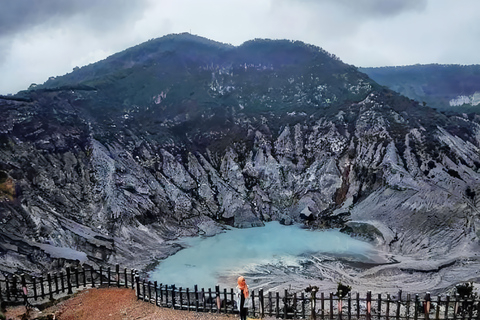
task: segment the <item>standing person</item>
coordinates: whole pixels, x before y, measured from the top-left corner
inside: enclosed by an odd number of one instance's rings
[[[237,280],[237,284],[238,284],[236,288],[237,290],[237,305],[239,309],[240,315],[240,320],[246,320],[248,311],[247,302],[249,297],[249,293],[248,286],[244,277],[240,276]]]

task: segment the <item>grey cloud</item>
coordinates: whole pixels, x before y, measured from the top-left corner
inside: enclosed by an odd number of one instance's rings
[[[111,28],[125,22],[125,20],[136,16],[143,11],[146,1],[142,0],[133,1],[127,0],[3,0],[0,5],[0,37],[7,37],[16,33],[26,31],[32,27],[46,23],[58,23],[71,17],[81,15],[86,18],[85,22],[91,27]]]
[[[421,11],[425,9],[427,4],[427,0],[357,0],[353,1],[345,0],[326,0],[329,1],[334,1],[352,9],[356,11],[364,13],[368,15],[377,16],[383,16],[388,17],[397,15],[401,14],[405,12],[414,11]]]
[[[17,35],[21,35],[30,32],[48,32],[55,29],[76,27],[79,38],[88,34],[95,37],[105,36],[110,32],[116,32],[120,34],[134,21],[141,18],[147,7],[148,0],[31,0],[1,0],[0,5],[0,64],[4,62],[11,49],[13,43]],[[35,27],[44,27],[39,29]]]
[[[340,9],[345,11],[345,13],[352,13],[357,15],[357,17],[362,16],[366,18],[370,18],[389,17],[412,11],[421,11],[426,9],[429,0],[283,0],[284,3],[291,3],[302,4],[308,6],[312,6],[312,9],[322,9],[322,5],[326,4],[336,6]]]

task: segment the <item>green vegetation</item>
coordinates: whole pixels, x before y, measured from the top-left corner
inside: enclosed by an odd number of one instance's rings
[[[456,285],[455,290],[459,297],[462,301],[458,308],[458,313],[464,317],[469,314],[471,315],[474,310],[478,310],[478,302],[474,302],[478,298],[478,294],[474,290],[474,286],[472,282],[467,282],[460,284]]]
[[[114,140],[119,136],[129,136],[125,130],[134,131],[140,128],[149,132],[156,141],[171,139],[175,142],[184,142],[188,140],[191,147],[201,148],[205,139],[209,141],[215,132],[222,132],[222,137],[215,137],[212,148],[223,148],[233,143],[240,132],[245,132],[249,126],[261,128],[266,121],[271,134],[278,134],[285,125],[308,120],[310,116],[335,115],[342,108],[354,102],[362,101],[377,85],[364,74],[320,48],[299,41],[277,40],[251,40],[237,47],[186,34],[180,34],[154,39],[113,55],[102,61],[77,69],[63,76],[53,78],[25,93],[67,91],[77,96],[74,103],[79,108],[94,115],[98,124],[109,128],[109,135],[93,133],[95,137],[105,143]]]
[[[351,286],[345,285],[340,282],[338,282],[337,291],[335,295],[341,299],[348,295],[349,294],[351,290]]]
[[[8,178],[8,174],[3,171],[0,171],[0,184],[4,183],[7,179]]]
[[[456,106],[450,105],[450,101],[456,99],[461,96],[469,97],[480,91],[480,65],[443,65],[437,64],[421,65],[417,65],[394,67],[366,68],[359,68],[360,71],[365,73],[378,83],[426,105],[444,111],[450,111],[470,113],[480,113],[480,104],[475,105],[470,103]]]
[[[459,284],[455,287],[457,295],[458,294],[461,300],[462,299],[471,299],[476,298],[477,294],[475,293],[474,292],[474,288],[473,283],[469,282],[466,283],[460,284]]]

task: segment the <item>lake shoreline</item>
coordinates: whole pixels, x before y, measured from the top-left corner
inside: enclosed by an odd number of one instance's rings
[[[299,292],[310,285],[316,285],[324,291],[329,292],[335,289],[338,282],[349,284],[358,292],[369,291],[376,293],[395,293],[399,290],[406,292],[429,292],[441,294],[450,293],[455,284],[470,281],[479,282],[480,276],[473,266],[466,272],[463,268],[459,268],[467,257],[458,256],[447,261],[438,259],[434,260],[417,260],[411,257],[402,257],[383,250],[382,246],[375,246],[376,253],[383,260],[374,262],[355,260],[350,257],[346,258],[336,254],[323,255],[319,258],[314,255],[307,254],[303,256],[298,256],[296,261],[292,260],[287,261],[277,260],[247,268],[227,271],[227,274],[216,274],[216,280],[210,282],[208,286],[193,280],[182,287],[193,287],[196,283],[198,287],[213,288],[217,285],[229,289],[235,287],[236,278],[240,273],[248,278],[253,290],[261,288],[265,290],[281,290],[288,288]],[[239,229],[232,228],[214,235],[183,238],[175,242],[178,250],[167,258],[153,262],[144,270],[148,280],[166,283],[153,276],[153,272],[167,260],[190,247],[189,241],[193,239],[207,239]],[[187,277],[191,271],[197,267],[194,256],[191,263],[186,264],[187,269],[182,276]],[[306,232],[317,232],[319,231],[297,226]],[[472,259],[472,264],[480,266],[478,259]],[[177,281],[169,281],[169,285],[174,284],[178,287]],[[255,233],[259,232],[259,228],[253,228]],[[283,226],[288,229],[293,226]]]

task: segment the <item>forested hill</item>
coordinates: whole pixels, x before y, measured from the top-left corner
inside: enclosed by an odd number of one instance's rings
[[[436,108],[441,111],[452,111],[462,113],[474,112],[480,115],[480,65],[448,65],[434,64],[422,65],[418,64],[407,66],[368,68],[359,68],[360,71],[364,72],[371,78],[380,84],[387,87],[421,103],[425,102],[428,106]]]

